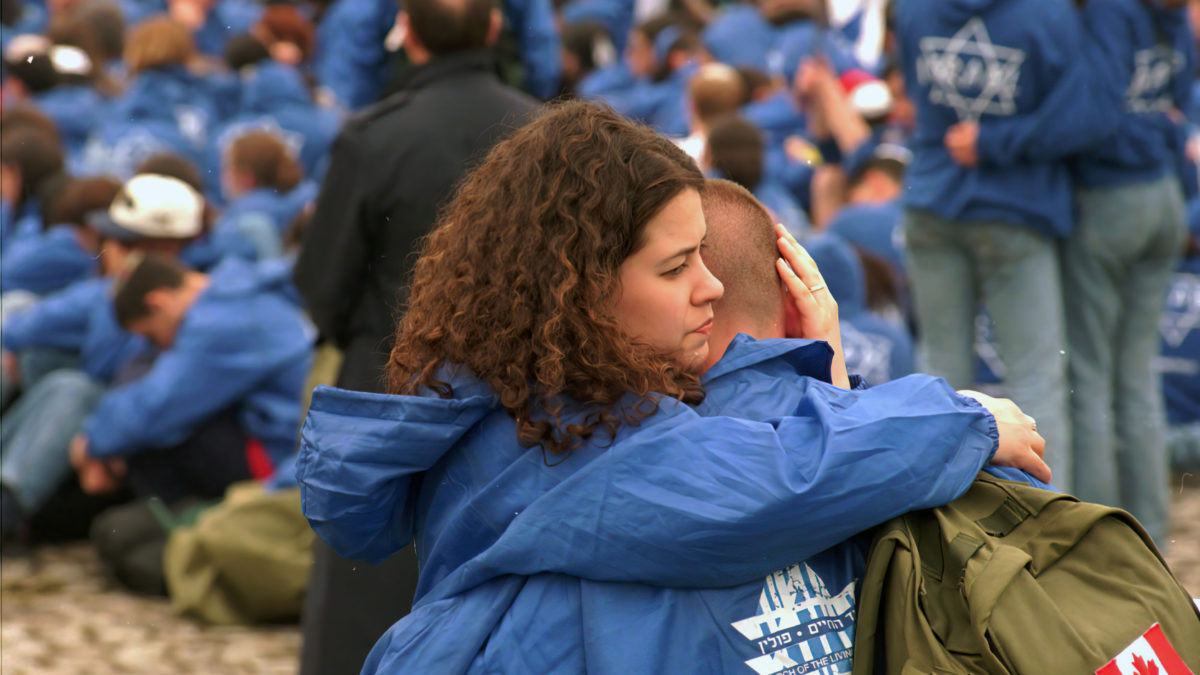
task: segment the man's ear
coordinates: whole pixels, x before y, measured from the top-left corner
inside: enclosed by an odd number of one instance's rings
[[[487,36],[486,44],[490,46],[494,45],[499,38],[503,25],[503,16],[499,8],[492,8],[490,15],[490,23]]]
[[[784,307],[784,335],[788,338],[801,338],[801,315],[791,297],[781,283],[780,292],[781,297]]]
[[[171,289],[163,287],[152,290],[145,295],[144,304],[151,314],[161,311],[172,304],[174,289]]]

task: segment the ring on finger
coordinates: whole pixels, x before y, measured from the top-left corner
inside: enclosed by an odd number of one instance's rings
[[[822,281],[815,285],[807,288],[811,293],[815,293],[821,290],[826,289],[826,284]]]

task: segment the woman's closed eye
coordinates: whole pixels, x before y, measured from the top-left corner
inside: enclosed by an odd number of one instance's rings
[[[685,261],[676,267],[669,270],[663,273],[663,276],[670,277],[674,277],[678,276],[684,272],[688,267],[689,263]]]

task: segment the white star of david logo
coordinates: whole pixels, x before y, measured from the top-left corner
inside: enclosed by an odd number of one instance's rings
[[[1200,326],[1200,277],[1192,274],[1178,274],[1169,287],[1163,313],[1160,318],[1160,333],[1169,346],[1178,348],[1193,330]]]
[[[1013,115],[1016,111],[1015,98],[1020,69],[1025,57],[1023,50],[993,44],[982,18],[974,17],[951,37],[924,37],[919,42],[921,54],[918,64],[919,82],[931,84],[929,99],[932,103],[949,106],[955,110],[960,120],[977,120],[985,113],[997,115]]]

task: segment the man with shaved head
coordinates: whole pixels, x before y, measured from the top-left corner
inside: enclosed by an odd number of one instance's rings
[[[396,308],[401,305],[415,245],[433,226],[439,207],[445,202],[471,162],[481,158],[500,138],[524,122],[536,109],[536,101],[499,81],[490,47],[500,34],[501,16],[493,0],[404,0],[400,24],[405,30],[404,49],[412,65],[396,93],[348,120],[334,143],[329,166],[295,270],[295,281],[322,336],[332,341],[346,354],[336,385],[351,390],[382,392]],[[323,542],[316,542],[314,568],[305,610],[301,675],[358,672],[371,646],[391,624],[407,613],[417,577],[416,559],[410,548],[379,567],[338,558]]]

